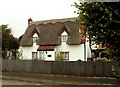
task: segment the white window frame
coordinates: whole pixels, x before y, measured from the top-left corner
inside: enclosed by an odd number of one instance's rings
[[[68,38],[68,35],[62,35],[61,37],[61,41],[64,42],[66,42]]]
[[[37,43],[38,37],[33,37],[33,43]]]

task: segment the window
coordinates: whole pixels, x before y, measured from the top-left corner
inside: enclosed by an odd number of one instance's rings
[[[61,38],[62,42],[66,42],[68,38],[68,35],[65,35],[61,36]]]
[[[45,58],[44,51],[38,51],[39,53],[39,58],[40,60],[44,60]]]
[[[68,38],[68,34],[65,30],[61,35],[61,40],[62,42],[66,42]]]
[[[32,52],[32,59],[37,59],[38,57],[37,56],[37,52]]]
[[[60,56],[61,54],[64,60],[69,60],[69,52],[60,52]]]
[[[37,33],[34,33],[33,38],[33,43],[37,43],[38,37]]]
[[[33,37],[33,43],[37,43],[38,37]]]

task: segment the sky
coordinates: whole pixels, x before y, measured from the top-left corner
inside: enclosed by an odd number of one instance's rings
[[[16,37],[20,37],[23,33],[24,35],[25,30],[26,30],[28,25],[27,20],[30,18],[32,18],[33,21],[37,21],[53,19],[68,18],[72,17],[76,17],[79,16],[75,13],[73,12],[77,10],[74,6],[70,6],[74,4],[74,2],[76,2],[79,0],[1,0],[0,3],[1,3],[0,8],[0,25],[4,24],[8,24],[11,29],[12,29],[12,34]]]

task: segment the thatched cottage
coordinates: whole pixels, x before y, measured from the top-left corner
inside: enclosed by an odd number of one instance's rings
[[[89,58],[90,58],[91,52],[89,47],[89,43],[86,39],[85,34],[85,26],[83,22],[79,23],[76,19],[77,18],[73,18],[57,19],[49,20],[39,21],[35,21],[33,22],[31,18],[29,19],[28,20],[28,27],[23,35],[23,36],[20,43],[21,47],[19,48],[22,50],[23,54],[23,59],[28,60],[28,59],[47,60],[53,61],[56,60],[76,61],[79,60],[86,61],[88,57]]]

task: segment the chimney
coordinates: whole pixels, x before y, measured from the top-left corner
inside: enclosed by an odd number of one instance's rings
[[[82,36],[81,41],[83,44],[86,40],[86,36],[85,23],[84,22],[80,22],[80,32]]]
[[[33,21],[30,17],[28,20],[28,26],[30,26]]]

